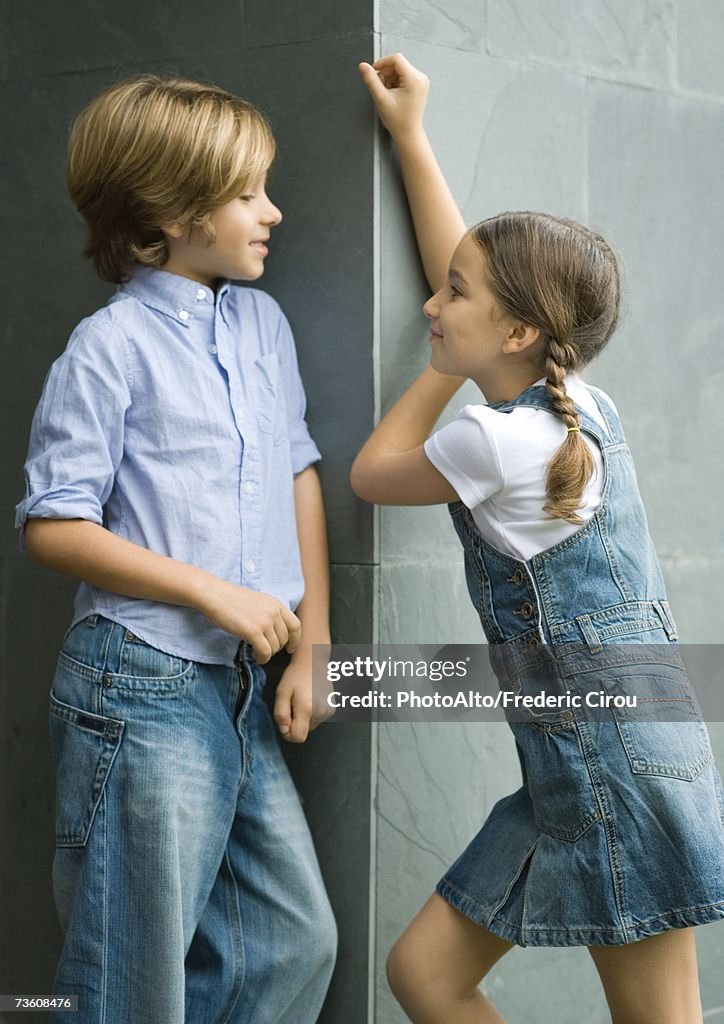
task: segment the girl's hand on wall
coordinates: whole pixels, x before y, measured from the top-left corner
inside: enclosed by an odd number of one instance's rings
[[[372,97],[382,122],[395,140],[422,130],[423,116],[429,89],[429,78],[416,68],[400,53],[379,58],[373,65],[364,62],[359,65],[360,74]]]

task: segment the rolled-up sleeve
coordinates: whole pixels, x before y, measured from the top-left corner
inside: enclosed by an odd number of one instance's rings
[[[15,526],[20,529],[20,548],[24,549],[24,527],[28,518],[84,519],[103,525],[103,508],[111,492],[116,471],[123,455],[125,414],[131,403],[130,376],[125,339],[107,315],[101,313],[82,322],[73,333],[65,351],[50,367],[32,423],[28,453],[24,468],[26,488],[24,498],[16,507]]]
[[[297,474],[315,462],[320,461],[322,457],[309,432],[305,417],[306,411],[306,396],[299,371],[295,345],[291,328],[285,315],[279,308],[279,322],[276,342],[280,368],[281,383],[283,388],[288,422],[288,433],[290,444],[293,474]]]

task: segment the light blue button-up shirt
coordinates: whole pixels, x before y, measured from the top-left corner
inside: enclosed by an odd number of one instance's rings
[[[305,400],[290,326],[276,301],[260,290],[223,282],[217,293],[187,278],[140,267],[102,309],[78,324],[64,353],[51,365],[33,421],[25,470],[26,495],[16,508],[16,525],[21,528],[28,517],[86,519],[148,549],[203,568],[227,581],[274,595],[293,610],[304,594],[294,510],[293,476],[321,457],[305,423]],[[194,609],[125,597],[82,583],[76,595],[73,624],[91,613],[101,613],[165,652],[203,662],[232,665],[239,639],[212,625]]]

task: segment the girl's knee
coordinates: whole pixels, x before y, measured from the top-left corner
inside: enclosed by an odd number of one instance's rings
[[[433,973],[433,966],[424,955],[425,945],[421,938],[412,928],[408,928],[397,940],[389,952],[386,963],[386,973],[389,986],[396,999],[404,1006],[412,994],[420,996],[431,982]]]
[[[417,966],[417,962],[409,953],[405,933],[395,943],[389,952],[386,961],[386,974],[389,987],[396,999],[400,1002],[404,1002],[405,986],[414,986],[413,975]]]

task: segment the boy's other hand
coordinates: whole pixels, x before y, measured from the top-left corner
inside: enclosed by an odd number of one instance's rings
[[[258,664],[266,664],[273,655],[283,648],[292,654],[297,648],[301,639],[301,623],[295,614],[273,596],[236,585],[214,577],[205,590],[196,608],[213,624],[250,644]]]
[[[302,743],[306,741],[310,732],[334,714],[334,708],[330,706],[326,699],[327,695],[332,689],[330,684],[321,684],[313,679],[311,652],[308,657],[304,656],[292,660],[284,672],[277,687],[274,708],[274,719],[283,738],[290,742]]]
[[[394,139],[398,139],[402,136],[422,130],[423,116],[429,89],[429,80],[426,75],[413,66],[401,53],[380,57],[374,64],[363,62],[359,64],[360,74],[372,97],[381,120]]]

